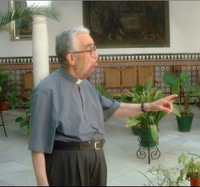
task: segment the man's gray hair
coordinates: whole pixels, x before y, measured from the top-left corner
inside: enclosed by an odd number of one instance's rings
[[[77,47],[78,41],[76,41],[76,35],[78,34],[85,33],[90,34],[90,31],[86,28],[82,27],[84,26],[80,26],[73,29],[63,31],[63,32],[56,36],[56,53],[58,60],[62,67],[66,67],[65,66],[68,62],[66,58],[66,57],[70,52],[77,51],[78,49]]]

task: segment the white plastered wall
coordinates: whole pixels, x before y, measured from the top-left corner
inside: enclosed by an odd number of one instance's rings
[[[166,53],[200,53],[200,12],[199,14],[200,6],[200,1],[169,1],[170,33],[170,47],[160,48],[123,48],[99,49],[96,51],[100,54],[125,54]],[[54,57],[55,53],[55,36],[63,30],[78,26],[83,25],[83,18],[82,1],[52,1],[52,6],[54,6],[62,12],[62,20],[59,22],[47,19],[48,32],[49,46],[49,55]],[[0,31],[0,57],[19,57],[32,56],[32,41],[10,41],[9,33],[5,31]],[[0,0],[0,12],[5,11],[8,7],[8,1]]]

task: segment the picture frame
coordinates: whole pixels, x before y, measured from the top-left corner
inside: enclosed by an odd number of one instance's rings
[[[122,48],[127,47],[131,48],[146,47],[170,47],[169,19],[169,1],[83,1],[83,22],[84,26],[90,30],[90,34],[98,48]]]
[[[27,40],[31,40],[32,38],[32,21],[33,21],[31,16],[27,16],[20,19],[15,20],[10,23],[11,32],[10,34],[10,38],[12,41]],[[28,5],[26,5],[26,1],[10,1],[9,4],[9,8],[14,10],[17,8],[15,7],[24,8]]]

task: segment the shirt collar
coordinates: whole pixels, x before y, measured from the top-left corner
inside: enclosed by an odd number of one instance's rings
[[[74,77],[67,72],[63,67],[59,66],[59,71],[61,74],[63,76],[68,80],[73,83],[79,84],[83,81],[80,79],[76,79],[78,78]]]

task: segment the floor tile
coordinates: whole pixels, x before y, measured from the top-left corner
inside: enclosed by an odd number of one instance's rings
[[[174,168],[181,167],[178,163],[178,158],[183,152],[186,153],[190,152],[200,154],[199,150],[200,144],[200,108],[194,107],[193,111],[195,115],[192,126],[191,131],[186,133],[179,132],[178,129],[175,115],[173,114],[166,115],[159,123],[159,143],[158,147],[161,153],[160,157],[154,160],[150,158],[150,164],[147,156],[149,151],[145,148],[146,157],[142,159],[138,158],[136,154],[139,148],[138,136],[134,135],[130,128],[125,127],[128,118],[120,118],[112,117],[104,123],[107,135],[104,148],[108,169],[108,186],[141,186],[148,185],[148,181],[140,172],[145,174],[156,184],[156,179],[155,175],[149,174],[148,169],[154,166],[156,167],[160,165],[167,168]],[[3,112],[4,119],[7,133],[9,137],[5,137],[4,132],[2,127],[0,127],[0,186],[35,186],[36,182],[33,169],[31,157],[31,153],[28,149],[28,140],[25,128],[20,128],[19,124],[14,121],[19,116],[23,115],[23,111],[15,110],[11,110]],[[189,181],[186,181],[186,186],[189,185]]]

